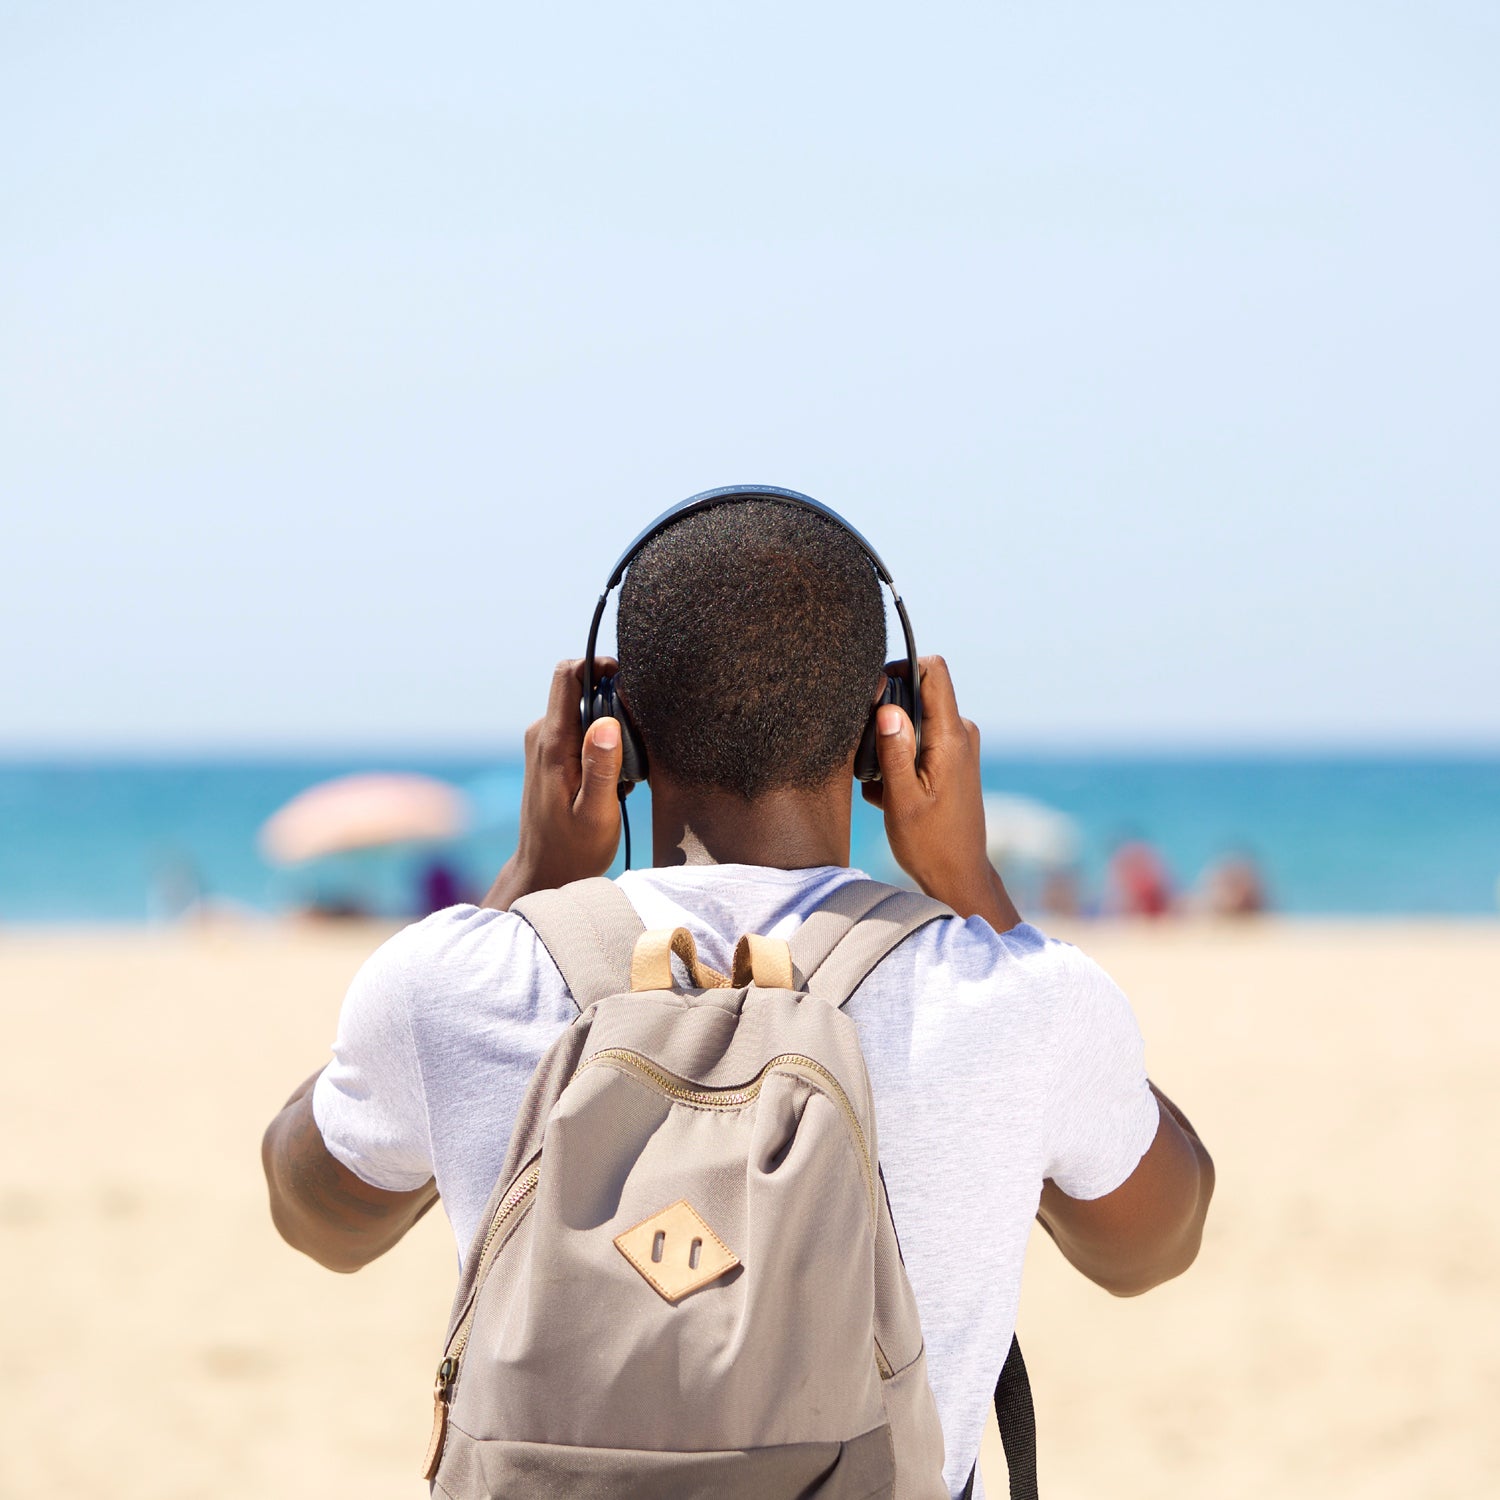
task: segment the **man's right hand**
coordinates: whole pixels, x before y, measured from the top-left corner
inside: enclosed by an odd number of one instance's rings
[[[920,761],[916,760],[914,727],[905,711],[890,704],[877,710],[877,751],[883,780],[862,786],[865,799],[883,810],[888,841],[896,861],[924,892],[946,903],[962,917],[981,916],[997,931],[1007,931],[1021,920],[987,854],[980,763],[980,736],[976,725],[960,716],[950,673],[942,656],[920,658],[923,740]]]

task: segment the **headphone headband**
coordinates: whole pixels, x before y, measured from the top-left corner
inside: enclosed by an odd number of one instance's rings
[[[814,513],[834,523],[858,542],[871,561],[880,579],[895,591],[890,573],[876,551],[861,533],[830,507],[800,492],[775,486],[726,486],[698,493],[665,511],[637,535],[617,561],[606,586],[606,594],[620,583],[627,567],[647,544],[674,523],[690,514],[709,509],[724,503],[761,499],[782,503]]]
[[[724,486],[695,494],[661,514],[634,539],[618,559],[597,602],[590,627],[585,660],[585,691],[583,701],[586,728],[598,681],[595,664],[598,634],[610,592],[619,585],[629,564],[655,537],[686,516],[724,504],[753,500],[768,500],[808,511],[829,520],[857,542],[870,561],[878,578],[890,588],[904,636],[908,664],[909,702],[908,712],[913,724],[916,749],[919,755],[922,736],[922,716],[919,668],[913,630],[905,606],[886,565],[862,534],[834,510],[809,496],[787,488],[763,485]]]

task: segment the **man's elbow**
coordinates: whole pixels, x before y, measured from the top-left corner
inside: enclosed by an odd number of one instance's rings
[[[285,1110],[268,1125],[262,1139],[261,1156],[268,1194],[270,1217],[278,1234],[292,1248],[304,1254],[326,1269],[343,1274],[349,1274],[363,1267],[371,1258],[334,1231],[324,1218],[313,1213],[297,1197],[293,1174],[286,1159],[285,1116]]]
[[[295,1098],[271,1123],[262,1140],[262,1157],[272,1221],[283,1240],[327,1269],[346,1274],[362,1268],[394,1246],[439,1198],[433,1180],[411,1192],[391,1192],[369,1186],[329,1153],[313,1117],[310,1098]]]
[[[325,1269],[343,1275],[352,1274],[367,1265],[372,1257],[356,1257],[340,1254],[336,1248],[308,1241],[299,1243],[283,1234],[290,1244]]]
[[[1163,1226],[1149,1256],[1131,1264],[1114,1263],[1102,1274],[1096,1273],[1092,1279],[1113,1295],[1122,1298],[1136,1297],[1180,1276],[1194,1264],[1200,1251],[1207,1214],[1215,1186],[1215,1175],[1212,1160],[1200,1145],[1198,1149],[1199,1165],[1198,1192],[1191,1208],[1172,1224]]]
[[[278,1195],[273,1187],[270,1204],[271,1220],[280,1237],[292,1248],[307,1256],[325,1269],[342,1274],[350,1274],[362,1268],[372,1258],[338,1242],[326,1225],[314,1220]]]
[[[1198,1233],[1184,1239],[1148,1263],[1126,1268],[1112,1267],[1105,1273],[1094,1278],[1111,1295],[1121,1298],[1137,1297],[1183,1274],[1196,1260],[1201,1244],[1201,1228]]]

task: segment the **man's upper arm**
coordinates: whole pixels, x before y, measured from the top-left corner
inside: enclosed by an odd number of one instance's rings
[[[1116,1295],[1137,1295],[1183,1272],[1196,1257],[1215,1180],[1212,1160],[1188,1121],[1153,1084],[1160,1117],[1154,1140],[1129,1177],[1112,1191],[1093,1199],[1070,1198],[1051,1180],[1044,1182],[1038,1218],[1066,1257],[1081,1272]]]
[[[285,1240],[329,1269],[346,1272],[356,1270],[393,1246],[437,1200],[436,1186],[430,1181],[413,1191],[391,1192],[367,1184],[328,1151],[311,1108],[315,1075],[304,1083],[272,1121],[263,1138],[262,1155],[274,1225]]]
[[[425,1100],[409,1015],[408,951],[425,941],[421,923],[389,940],[366,961],[351,984],[341,1009],[333,1061],[296,1090],[265,1132],[262,1152],[274,1223],[287,1241],[332,1269],[352,1271],[387,1250],[436,1199]]]
[[[1118,1295],[1133,1295],[1182,1272],[1196,1255],[1213,1185],[1213,1164],[1189,1122],[1146,1078],[1143,1045],[1129,1002],[1106,973],[1075,949],[1060,949],[1056,974],[1054,1070],[1048,1098],[1045,1178],[1038,1217],[1068,1259],[1086,1275]]]

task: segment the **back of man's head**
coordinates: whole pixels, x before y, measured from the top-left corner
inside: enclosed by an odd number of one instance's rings
[[[749,800],[772,790],[820,788],[847,764],[872,709],[885,655],[885,617],[879,582],[866,552],[841,526],[818,515],[777,501],[732,502],[691,514],[655,538],[632,562],[621,588],[617,627],[622,691],[630,717],[644,739],[653,774],[660,770],[685,787],[733,792]]]

